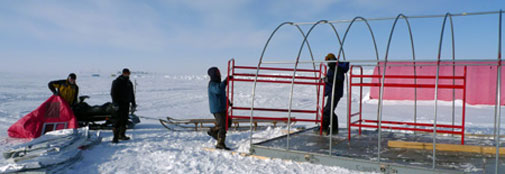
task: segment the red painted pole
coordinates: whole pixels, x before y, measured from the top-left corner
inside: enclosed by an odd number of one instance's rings
[[[226,95],[227,93],[226,108],[226,115],[225,122],[226,122],[225,126],[225,130],[228,130],[228,118],[230,117],[229,113],[230,103],[229,104],[230,96],[230,91],[229,89],[230,79],[228,79],[227,82]],[[233,62],[233,59],[232,59],[228,61],[227,74],[226,78],[228,78],[230,75],[230,64],[232,60]]]
[[[348,141],[350,141],[351,135],[351,114],[352,106],[351,102],[352,94],[352,85],[349,84],[352,84],[353,76],[353,68],[356,66],[352,65],[350,69],[351,72],[348,74],[350,74],[349,79],[348,98],[348,116],[347,124],[348,134]]]
[[[461,140],[461,144],[464,144],[465,130],[465,124],[466,106],[466,88],[467,66],[464,66],[464,76],[463,83],[464,88],[463,89],[463,99],[462,116],[462,125],[461,134],[462,136]]]
[[[231,83],[231,102],[233,105],[234,101],[234,82],[235,82],[232,78]],[[232,75],[234,79],[235,73],[235,60],[233,60],[232,65]],[[231,107],[230,115],[230,119],[233,119],[233,107]]]
[[[316,110],[315,119],[318,120],[319,115],[319,111],[320,107],[319,109],[320,92],[321,85],[319,85],[321,84],[317,85],[316,98]],[[321,63],[320,66],[318,80],[319,78],[318,82],[322,82],[319,80],[321,79],[322,71],[322,67],[323,63]]]
[[[281,71],[294,71],[294,69],[286,68],[281,68],[265,67],[260,67],[260,70],[264,70]],[[237,66],[234,68],[239,69],[248,69],[255,70],[259,67],[243,66]],[[295,71],[304,72],[317,72],[315,73],[319,72],[317,70],[309,69],[298,69]]]
[[[359,111],[359,122],[360,120],[359,125],[360,125],[359,128],[359,135],[361,135],[362,131],[362,126],[361,128],[362,122],[362,100],[363,88],[364,87],[360,86],[360,90]],[[360,66],[360,69],[361,73],[359,74],[363,75],[363,67]],[[360,83],[363,83],[363,78],[360,78]]]

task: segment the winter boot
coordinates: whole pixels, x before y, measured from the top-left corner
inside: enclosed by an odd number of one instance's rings
[[[211,128],[211,130],[210,128],[207,132],[207,134],[213,138],[213,139],[218,140],[217,135],[217,131],[216,131]]]
[[[323,128],[322,132],[322,136],[327,136],[329,134],[328,129],[329,128]],[[319,135],[320,135],[320,131],[321,127],[318,127],[313,130],[314,134]]]
[[[125,135],[126,129],[127,128],[122,127],[124,128],[120,128],[120,130],[119,135],[120,135],[118,139],[121,140],[130,140],[130,137],[128,137]]]
[[[323,129],[322,131],[322,135],[325,136],[329,135],[329,131],[328,130],[330,129]]]
[[[216,148],[219,149],[228,150],[232,150],[226,146],[225,143],[225,136],[218,136]]]
[[[119,131],[115,128],[111,129],[113,130],[113,138],[112,143],[116,143],[115,144],[119,142],[118,137],[119,139]]]

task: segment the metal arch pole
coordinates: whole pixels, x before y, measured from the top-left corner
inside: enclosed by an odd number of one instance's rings
[[[342,56],[343,60],[346,60],[345,53],[342,47],[343,47],[343,43],[339,36],[339,35],[335,27],[332,23],[328,23],[332,28],[333,29],[340,44],[340,45],[342,52]],[[347,95],[350,95],[350,82],[349,78],[346,78],[347,76],[347,74],[345,74],[345,83],[347,88]],[[350,113],[350,107],[349,107],[351,104],[350,100],[347,100],[347,112],[345,113]],[[348,117],[348,127],[350,122],[350,121]],[[334,92],[332,88],[332,93]],[[333,107],[333,104],[330,106]],[[337,60],[337,64],[338,66],[338,62]],[[335,85],[333,82],[333,86]],[[331,132],[329,133],[332,133],[332,129]],[[329,118],[332,119],[332,118],[333,117]],[[350,130],[349,127],[348,130]],[[347,96],[350,97],[352,96]],[[334,100],[333,98],[332,100]],[[331,123],[333,123],[332,121]]]
[[[302,43],[298,52],[298,53],[295,64],[292,78],[291,85],[290,95],[289,99],[288,112],[288,129],[286,149],[289,150],[290,138],[291,118],[292,103],[294,90],[294,83],[297,70],[298,62],[300,58],[301,54],[301,53],[306,42],[308,37],[312,31],[315,27],[316,26],[321,23],[325,23],[328,21],[324,20],[319,20],[321,21],[316,22],[307,32]]]
[[[339,61],[341,53],[344,57],[344,53],[343,46],[344,46],[347,35],[354,22],[358,20],[363,20],[367,26],[370,32],[372,40],[374,45],[376,56],[377,63],[379,60],[379,55],[375,38],[373,32],[373,31],[367,20],[367,19],[364,18],[360,16],[357,16],[351,21],[346,30],[342,39],[341,47],[340,47],[337,59],[338,59]],[[350,137],[350,128],[347,129],[349,130],[348,132],[349,136],[347,137]],[[349,125],[350,121],[348,119],[348,127]],[[350,141],[350,140],[351,139],[347,140]],[[380,68],[379,71],[380,73]],[[349,84],[348,85],[349,87]]]
[[[480,15],[497,14],[500,12],[498,11],[487,11],[483,12],[468,12],[451,14],[451,16],[456,16],[454,17],[461,16],[467,16]],[[444,15],[434,15],[414,16],[408,16],[408,18],[415,18],[413,19],[422,18],[441,18],[445,17],[445,13]],[[383,17],[379,18],[369,18],[368,21],[376,21],[389,20],[393,20],[396,18],[394,17]],[[337,20],[333,21],[329,21],[329,23],[348,23],[352,21],[350,20]],[[294,24],[301,25],[312,25],[315,23],[311,22],[298,22]]]
[[[498,121],[494,123],[497,128],[495,136],[496,152],[495,156],[496,160],[495,165],[495,173],[498,174],[499,172],[498,168],[499,164],[499,155],[500,139],[500,135],[501,115],[501,60],[502,30],[502,10],[500,10],[499,17],[499,26],[498,39],[499,37],[498,44],[498,58],[497,79],[496,91],[497,95],[495,111],[495,120],[497,120]]]
[[[314,72],[316,69],[315,60],[308,40],[306,40],[308,50],[310,54],[311,58],[313,62],[313,66]],[[293,25],[297,28],[304,38],[305,38],[305,34],[302,29],[301,29],[299,25]],[[320,87],[316,86],[316,94],[317,92],[316,96],[319,92],[319,88]],[[315,72],[314,73],[314,77],[317,77],[317,73]],[[318,80],[314,81],[317,82],[317,81]],[[316,109],[317,111],[317,108]]]
[[[339,50],[338,56],[337,58],[339,59],[341,54],[343,54],[343,46],[344,46],[347,35],[354,22],[358,20],[363,20],[367,26],[370,32],[374,46],[376,55],[376,59],[378,62],[379,58],[379,55],[377,46],[376,41],[374,36],[373,31],[367,20],[367,19],[364,18],[360,16],[357,16],[352,20],[346,30],[342,39],[341,46]]]
[[[299,25],[294,24],[293,26],[295,26],[298,30],[304,39],[304,44],[305,42],[307,45],[307,47],[311,57],[313,63],[313,69],[316,70],[315,63],[315,61],[312,50],[309,43],[308,39],[305,39],[307,37]],[[288,126],[287,143],[287,149],[289,150],[290,131],[291,124],[290,123],[290,118],[288,118]],[[314,76],[317,77],[316,71],[315,73],[314,71]],[[296,75],[296,65],[295,68],[295,72],[294,74]],[[295,76],[293,76],[293,84],[294,82],[294,78]],[[316,89],[316,91],[317,93],[319,89]],[[298,58],[296,62],[299,62]],[[293,95],[291,92],[291,96]]]
[[[449,17],[451,29],[452,48],[452,52],[453,68],[453,78],[455,75],[455,65],[454,60],[456,59],[455,50],[455,41],[454,30],[454,26],[452,18],[452,15],[449,16]],[[454,126],[455,122],[455,90],[453,87],[452,93],[453,91],[452,110],[452,126]],[[453,79],[453,85],[455,85],[455,79]],[[462,134],[463,138],[464,140],[464,134]],[[451,129],[454,131],[454,128]],[[463,132],[465,131],[463,130],[462,130]]]
[[[353,23],[359,19],[364,21],[368,28],[370,32],[374,46],[376,54],[376,60],[379,61],[379,55],[375,38],[373,32],[373,31],[367,20],[368,19],[362,18],[364,17],[356,16],[351,22],[347,28],[342,40],[342,43],[339,51],[337,60],[341,59],[340,58],[340,56],[343,52],[343,47],[349,31],[352,26]],[[380,144],[379,142],[378,146],[379,153],[378,154],[378,161],[380,161]],[[350,136],[350,128],[348,128],[348,133]],[[348,125],[349,127],[350,120],[348,120]],[[381,129],[381,127],[379,126],[379,132]],[[379,134],[379,140],[380,142],[380,133]],[[331,102],[334,102],[332,97],[332,101]],[[331,106],[333,107],[333,103],[332,104]],[[337,76],[335,75],[334,75],[335,77]],[[383,87],[384,86],[380,87],[383,88]],[[350,140],[351,139],[347,140],[350,141]],[[334,91],[333,89],[332,91]],[[332,118],[331,116],[330,118]],[[378,126],[379,124],[378,122]],[[338,66],[338,63],[337,64]],[[380,69],[379,70],[380,72]],[[384,79],[384,76],[383,77]],[[334,82],[335,84],[335,81]],[[334,87],[334,84],[333,85]]]
[[[313,62],[313,69],[316,70],[315,62],[313,61],[315,61],[311,47],[308,40],[305,40],[305,41],[307,45],[307,47],[309,51],[311,58]],[[297,28],[304,38],[305,38],[305,34],[302,29],[301,29],[299,25],[293,25]],[[316,72],[313,73],[316,74]],[[315,76],[316,78],[316,75]]]
[[[381,127],[382,119],[383,97],[385,78],[386,70],[387,60],[384,61],[383,73],[381,79],[382,84],[381,82],[379,97],[378,108],[378,147],[377,152],[378,152],[377,156],[378,158],[378,162],[380,162],[381,141],[382,128]]]
[[[331,100],[331,104],[330,108],[331,112],[329,118],[330,116],[330,128],[329,145],[329,155],[331,155],[332,149],[332,142],[333,124],[333,119],[334,109],[335,89],[336,77],[338,73],[338,67],[339,59],[337,59],[337,61],[335,64],[333,78],[332,87]],[[328,97],[330,97],[329,95]],[[322,130],[322,127],[321,128]]]
[[[494,124],[495,122],[494,127],[494,134],[496,138],[497,132],[497,114],[496,114],[498,109],[500,105],[496,105],[498,106],[495,106],[495,111]],[[499,19],[500,17],[499,26],[500,30],[499,31],[499,35],[501,35],[501,11],[500,9]],[[502,49],[501,48],[501,36],[499,39],[499,49]],[[499,63],[498,68],[500,68],[501,62],[501,57],[500,59],[499,57],[498,62],[499,60],[498,65]],[[500,72],[497,72],[498,74],[497,78],[500,76]],[[497,94],[500,94],[498,93],[499,91],[497,87],[497,89]],[[497,79],[497,82],[498,83],[498,81],[501,79]],[[502,99],[500,98],[501,99],[497,99],[497,101]],[[502,50],[500,50],[498,50],[500,51]],[[496,70],[498,71],[498,69]],[[496,85],[498,86],[498,84]]]
[[[250,120],[250,124],[249,143],[251,148],[252,146],[252,136],[253,128],[252,130],[253,124],[253,116],[254,110],[255,92],[257,84],[258,76],[261,64],[263,60],[264,54],[268,45],[272,38],[279,29],[286,24],[293,25],[293,23],[291,22],[283,22],[278,26],[276,27],[269,37],[266,43],[260,56],[260,60],[259,60],[253,84],[252,95],[251,103]]]
[[[438,92],[439,78],[440,62],[442,46],[445,27],[446,22],[448,17],[452,20],[451,14],[447,13],[443,21],[440,39],[439,43],[439,47],[437,61],[437,69],[435,83],[435,94],[434,98],[435,102],[434,111],[434,119],[433,138],[433,152],[432,157],[433,155],[432,168],[434,169],[436,166],[436,143],[437,123],[437,119],[438,113],[437,115],[438,105],[437,107],[438,101]]]
[[[412,56],[414,63],[413,61],[414,67],[414,84],[417,85],[417,77],[415,55],[415,50],[413,36],[410,23],[409,22],[406,16],[404,16],[404,18],[407,24],[409,32],[410,39],[411,41],[412,52]],[[417,123],[417,87],[415,87],[415,98],[414,119],[414,123]]]
[[[438,61],[437,64],[436,78],[435,87],[435,109],[434,120],[433,137],[433,155],[432,168],[435,169],[436,165],[436,138],[437,120],[437,112],[438,106],[437,108],[438,100],[438,94],[439,76],[439,72],[440,66]]]
[[[343,47],[343,43],[335,27],[332,23],[328,23],[331,27],[335,34],[342,50],[342,57],[345,61],[346,60],[345,53],[342,47]],[[350,87],[348,78],[345,78],[347,87],[348,95],[350,94],[349,91],[350,91]],[[349,113],[349,104],[347,108],[347,113]],[[331,154],[331,147],[330,149],[330,156]],[[330,133],[332,134],[332,130]],[[332,107],[334,106],[332,105],[331,105]],[[332,118],[333,117],[329,118],[332,119]],[[333,88],[332,91],[333,93]],[[324,101],[324,96],[323,99]],[[333,123],[332,121],[331,123]],[[330,139],[331,141],[331,138]]]
[[[395,30],[394,30],[398,21],[398,19],[403,18],[405,21],[407,25],[409,33],[411,44],[412,54],[412,58],[414,61],[414,84],[417,84],[416,75],[415,56],[415,50],[414,45],[413,36],[410,24],[407,18],[404,14],[399,14],[394,21],[390,34],[388,42],[386,49],[385,58],[386,63],[388,58],[389,53],[390,45],[392,38],[393,34]],[[414,123],[416,123],[417,119],[417,87],[415,87],[415,98],[414,117]],[[382,118],[382,109],[380,113],[380,114]],[[384,73],[385,75],[385,70]],[[381,93],[383,92],[382,90]]]
[[[343,42],[340,37],[335,27],[332,23],[328,23],[332,28],[334,32],[335,33],[341,47],[343,47]],[[344,60],[346,60],[345,55],[343,48],[342,49],[342,56]]]
[[[379,132],[378,139],[378,158],[380,162],[381,139],[382,130],[381,127],[383,111],[383,99],[384,91],[385,77],[387,64],[391,43],[395,29],[398,19],[402,18],[405,19],[406,23],[408,27],[411,43],[412,53],[413,60],[415,61],[415,55],[413,39],[412,31],[410,25],[406,16],[402,14],[399,14],[395,20],[392,26],[387,45],[384,60],[384,67],[382,77],[382,81],[380,91],[379,104],[378,118],[379,116],[378,123]],[[417,106],[417,98],[415,98],[415,107],[414,120],[416,120]],[[415,65],[414,67],[414,72],[415,70]]]
[[[257,84],[258,76],[261,64],[262,64],[263,58],[269,43],[277,31],[283,26],[287,24],[292,25],[293,25],[293,22],[285,22],[283,23],[282,23],[274,29],[274,30],[269,37],[262,51],[258,64],[254,80],[253,84],[252,93],[251,105],[250,118],[250,132],[249,136],[250,142],[249,140],[250,147],[252,144],[252,134],[254,108],[255,94]],[[315,62],[313,57],[312,55],[312,51],[307,41],[307,44],[312,58],[312,62]],[[306,37],[301,29],[298,25],[296,25],[297,28],[301,33],[304,38]]]

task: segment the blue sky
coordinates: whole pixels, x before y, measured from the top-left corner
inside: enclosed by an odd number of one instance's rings
[[[238,64],[247,65],[256,65],[262,49],[269,35],[277,25],[285,21],[310,22],[323,19],[330,20],[351,19],[356,16],[362,16],[367,18],[382,17],[393,17],[400,13],[407,15],[424,15],[468,12],[497,11],[505,7],[505,1],[433,0],[418,1],[400,0],[281,0],[277,1],[257,0],[224,0],[138,1],[130,0],[48,1],[17,1],[5,0],[0,2],[0,72],[25,73],[60,73],[65,75],[69,72],[86,73],[93,72],[106,73],[115,72],[126,66],[135,71],[145,71],[172,74],[205,74],[208,67],[213,66],[224,68],[229,58],[235,58]],[[495,59],[497,52],[497,15],[462,17],[455,18],[456,32],[456,53],[458,58]],[[412,19],[410,22],[413,27],[417,58],[431,59],[436,57],[442,19]],[[286,27],[281,29],[274,39],[266,54],[266,60],[294,60],[302,40],[294,27]],[[363,24],[357,24],[350,33],[345,47],[347,55],[350,59],[375,59],[369,35]],[[329,52],[338,52],[339,46],[329,27],[317,27],[309,39],[315,57],[321,59]],[[394,36],[390,59],[409,59],[411,55],[405,24],[401,21]],[[383,59],[388,35],[393,21],[370,22],[375,32],[379,49],[379,56]],[[450,58],[449,42],[444,42],[443,58]],[[344,33],[347,24],[336,24],[340,34]],[[302,53],[302,59],[308,59],[307,50]],[[443,39],[450,41],[449,33]],[[311,26],[302,26],[306,30]]]

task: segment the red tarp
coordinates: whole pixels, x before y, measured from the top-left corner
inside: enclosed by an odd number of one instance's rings
[[[483,65],[476,66],[467,66],[466,93],[466,103],[474,105],[494,105],[496,100],[496,90],[497,66]],[[385,87],[383,96],[384,100],[414,100],[414,88]],[[387,67],[386,71],[386,75],[414,75],[413,62],[389,62],[388,65],[410,65],[408,66],[395,66]],[[434,100],[434,88],[417,88],[417,100]],[[416,66],[416,75],[427,75],[436,76],[436,66]],[[453,101],[453,89],[439,89],[439,93],[438,99],[445,101]],[[453,76],[453,68],[452,63],[448,62],[442,63],[440,64],[448,64],[451,66],[440,66],[440,76]],[[414,79],[386,79],[385,82],[389,83],[414,84]],[[505,106],[505,83],[505,70],[502,70],[501,76],[502,80],[502,91],[501,103]],[[379,87],[372,87],[370,91],[370,99],[379,99]],[[463,76],[464,72],[464,67],[460,65],[455,65],[455,76]],[[417,84],[435,84],[435,79],[417,79]],[[462,99],[463,90],[459,89],[455,89],[455,97],[458,101]],[[458,62],[458,64],[495,64],[498,62]],[[439,84],[453,85],[452,79],[440,79]],[[455,85],[463,85],[463,80],[455,80]],[[431,62],[427,63],[417,63],[417,65],[428,64],[434,65],[436,62]],[[373,74],[379,74],[376,66]],[[379,79],[374,79],[373,82],[377,83]],[[382,74],[383,69],[381,68],[380,74]],[[381,62],[379,66],[384,66]]]
[[[69,128],[78,128],[77,121],[68,103],[63,100],[60,96],[53,95],[46,101],[35,110],[25,116],[19,120],[8,129],[8,136],[16,138],[36,138],[42,135],[43,131],[44,124],[46,124],[46,130],[55,130]],[[47,124],[49,123],[55,123],[53,124]]]

